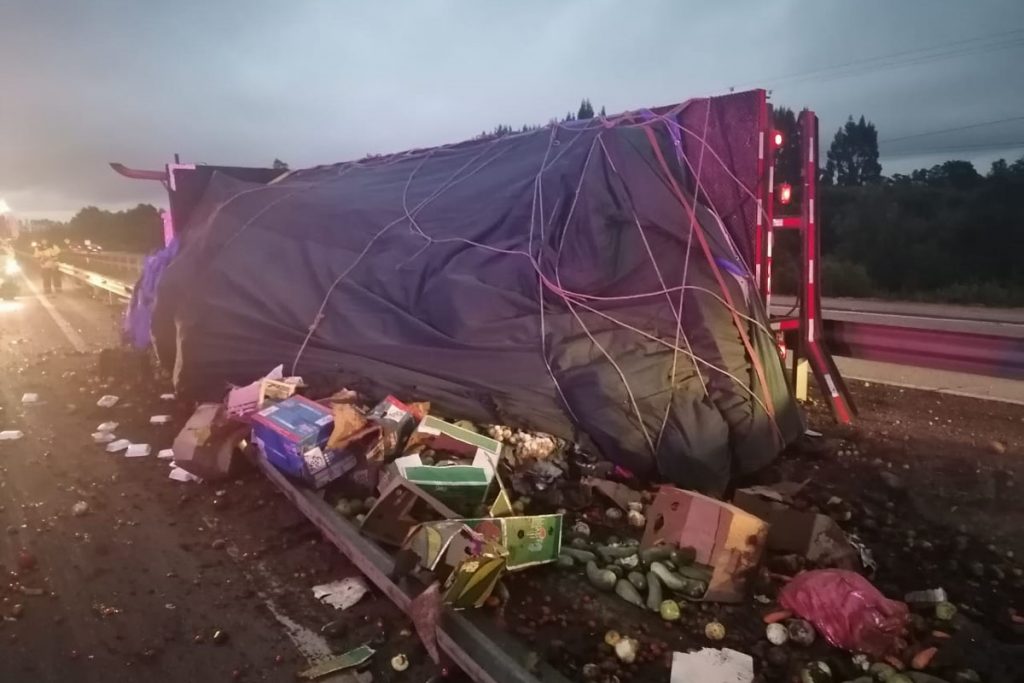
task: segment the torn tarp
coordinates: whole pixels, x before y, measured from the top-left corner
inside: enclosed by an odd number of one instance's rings
[[[644,114],[555,125],[537,131],[290,173],[271,185],[253,185],[215,174],[182,237],[182,249],[161,278],[153,328],[171,336],[160,347],[175,350],[175,387],[181,396],[219,398],[227,382],[242,383],[280,362],[313,386],[354,387],[371,396],[397,395],[430,399],[439,410],[481,423],[521,425],[596,449],[639,476],[655,476],[706,492],[721,492],[732,475],[760,469],[803,430],[750,269],[740,231],[694,197],[699,135],[684,132],[678,122],[708,119],[691,104]],[[724,162],[708,155],[708,173],[722,180]],[[735,206],[721,206],[722,216],[733,216]]]

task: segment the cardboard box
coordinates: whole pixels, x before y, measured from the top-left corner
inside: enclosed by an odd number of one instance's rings
[[[767,521],[769,525],[766,546],[769,550],[800,554],[815,563],[848,569],[856,569],[859,563],[859,553],[850,543],[846,535],[834,520],[826,515],[792,509],[788,504],[789,498],[788,487],[754,487],[735,491],[733,502],[737,507]]]
[[[265,407],[268,401],[279,402],[284,400],[294,395],[302,382],[301,377],[289,377],[281,380],[266,378],[262,379],[260,383],[258,398],[258,404],[260,408]]]
[[[461,460],[463,464],[424,465],[420,454],[416,453],[396,459],[391,467],[392,473],[409,480],[453,509],[465,516],[477,515],[482,506],[490,516],[502,516],[511,513],[511,504],[496,471],[503,445],[495,440],[427,415],[422,421],[413,436],[417,444],[435,451],[439,457],[451,455]]]
[[[485,538],[501,545],[507,552],[507,567],[511,572],[529,567],[553,562],[557,560],[561,548],[563,515],[558,514],[461,520],[465,525]]]
[[[374,505],[366,515],[361,525],[361,531],[367,536],[391,546],[401,546],[416,527],[423,523],[458,518],[457,514],[438,500],[428,494],[414,484],[397,476],[391,480]]]
[[[332,466],[336,461],[328,459],[323,450],[333,427],[333,417],[330,409],[301,396],[292,396],[282,402],[260,410],[251,419],[253,440],[271,463],[285,474],[314,485],[317,477],[323,470]]]
[[[224,409],[221,403],[205,403],[198,406],[174,440],[172,447],[174,462],[180,468],[199,478],[212,481],[230,476],[234,471],[235,449],[249,430],[243,426],[227,421]]]
[[[283,365],[279,365],[262,378],[258,379],[247,385],[232,387],[226,399],[227,416],[237,419],[243,418],[259,409],[261,397],[261,388],[263,380],[283,380]]]
[[[664,544],[679,547],[693,547],[696,551],[696,563],[710,568],[711,574],[704,601],[739,602],[745,598],[747,583],[755,573],[763,553],[768,531],[767,523],[735,506],[694,492],[662,486],[647,512],[647,523],[641,544],[643,548]]]
[[[449,575],[445,585],[442,602],[456,609],[481,607],[493,591],[506,569],[506,560],[501,547],[494,544],[489,544],[477,554],[465,557]]]
[[[381,446],[378,452],[377,459],[386,460],[400,453],[409,438],[417,427],[417,421],[421,420],[426,416],[415,407],[408,405],[389,395],[374,407],[367,416],[367,419],[377,425],[381,431]]]

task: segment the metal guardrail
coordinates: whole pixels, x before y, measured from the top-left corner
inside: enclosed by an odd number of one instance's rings
[[[62,274],[69,276],[89,286],[106,291],[122,299],[130,300],[135,287],[120,280],[64,263],[59,263],[58,268]]]
[[[440,650],[476,683],[570,683],[559,672],[546,663],[531,661],[536,659],[522,643],[474,610],[458,612],[445,609],[437,629],[437,643]],[[355,526],[337,514],[327,503],[310,491],[297,487],[261,455],[254,455],[254,461],[269,479],[351,562],[404,612],[410,613],[415,593],[411,586],[401,585],[392,580],[393,558],[375,543],[362,535]],[[527,666],[536,669],[536,677]]]
[[[119,279],[128,282],[135,282],[141,275],[145,261],[145,256],[141,254],[124,252],[101,252],[69,251],[62,254],[61,261],[88,271]]]
[[[828,347],[834,355],[920,367],[1020,380],[1024,380],[1024,338],[1000,335],[898,326],[830,319],[826,315],[823,330]]]

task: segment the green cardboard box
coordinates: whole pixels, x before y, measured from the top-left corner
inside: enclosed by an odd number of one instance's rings
[[[510,572],[537,565],[553,562],[558,558],[561,547],[563,515],[559,514],[461,520],[463,524],[486,538],[499,544],[507,550],[507,567]]]
[[[424,465],[419,453],[398,458],[392,463],[397,474],[410,481],[454,510],[468,516],[479,514],[479,507],[484,506],[491,517],[511,514],[511,505],[496,470],[501,455],[502,443],[495,440],[428,415],[420,423],[412,439],[440,453],[450,453],[458,457],[462,464]]]

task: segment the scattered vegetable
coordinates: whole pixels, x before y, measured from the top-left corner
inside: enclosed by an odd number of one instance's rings
[[[627,576],[627,578],[637,590],[645,590],[647,587],[647,580],[643,573],[636,571],[631,571]]]
[[[800,677],[801,683],[830,683],[832,680],[832,673],[830,668],[825,662],[819,661],[814,661],[806,664],[801,671]]]
[[[726,629],[724,625],[716,621],[712,621],[705,625],[705,634],[708,639],[715,641],[719,641],[725,638],[726,633]]]
[[[911,660],[911,667],[918,670],[924,669],[928,667],[939,650],[935,647],[928,647],[917,653]]]
[[[648,590],[646,604],[649,610],[655,611],[659,611],[663,598],[662,587],[657,575],[650,571],[646,575]]]
[[[397,654],[391,660],[391,666],[394,670],[399,672],[404,671],[409,668],[409,661],[406,655],[402,654]]]
[[[667,588],[674,591],[682,591],[685,586],[683,579],[669,570],[662,562],[652,562],[650,567],[651,571],[656,575]]]
[[[629,664],[634,662],[636,658],[638,647],[638,643],[635,639],[624,637],[614,646],[616,656],[624,663]]]
[[[615,585],[615,593],[624,600],[638,607],[643,607],[644,603],[643,599],[635,587],[627,579],[619,579]]]
[[[809,646],[814,642],[816,634],[812,625],[807,621],[800,619],[792,619],[787,626],[790,640],[799,645],[804,646]]]
[[[614,588],[619,579],[613,571],[606,569],[601,570],[593,560],[592,560],[586,563],[586,571],[587,577],[592,585],[601,590],[610,590]]]
[[[789,634],[787,629],[783,624],[777,623],[769,623],[766,628],[766,638],[774,645],[779,646],[785,644],[789,639]]]
[[[681,615],[680,604],[673,600],[663,600],[660,606],[659,612],[662,619],[666,621],[677,621]]]
[[[592,552],[571,547],[562,547],[561,552],[571,557],[576,561],[582,564],[585,564],[589,562],[596,562],[597,556]]]
[[[949,602],[941,602],[936,604],[935,609],[935,615],[937,619],[944,621],[948,621],[953,619],[957,613],[957,609],[956,606]]]

